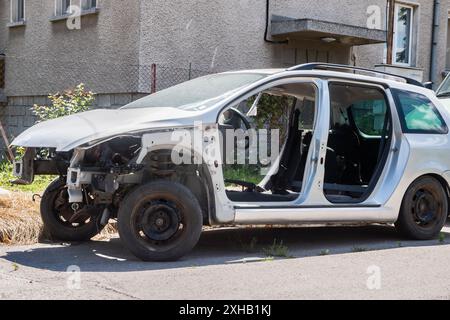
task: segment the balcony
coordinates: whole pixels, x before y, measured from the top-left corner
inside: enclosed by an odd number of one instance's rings
[[[339,23],[313,19],[297,19],[279,16],[272,16],[271,27],[271,37],[283,39],[318,40],[326,41],[349,46],[364,45],[368,44],[385,43],[387,39],[387,32],[383,30],[371,29],[363,27],[343,24]]]

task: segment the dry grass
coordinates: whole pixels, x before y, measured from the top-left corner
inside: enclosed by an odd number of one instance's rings
[[[0,243],[9,244],[29,244],[36,243],[39,239],[44,238],[42,222],[39,213],[39,203],[33,202],[29,193],[13,192],[10,197],[4,197],[0,198]]]
[[[14,245],[23,244],[34,244],[40,241],[51,240],[49,235],[45,233],[39,211],[39,201],[33,202],[31,193],[16,192],[12,192],[10,197],[4,197],[0,198],[0,244]],[[94,240],[105,240],[110,238],[114,234],[118,232],[115,224],[109,224]]]

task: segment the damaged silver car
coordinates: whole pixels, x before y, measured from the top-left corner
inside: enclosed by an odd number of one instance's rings
[[[46,227],[55,238],[68,241],[88,240],[100,232],[110,219],[117,219],[121,240],[133,254],[145,261],[162,261],[178,259],[193,249],[200,237],[203,226],[221,225],[358,224],[394,224],[403,235],[416,239],[428,239],[438,236],[448,216],[450,168],[449,114],[433,93],[414,80],[354,67],[324,64],[306,64],[287,69],[228,72],[195,79],[148,96],[116,110],[95,110],[37,124],[15,139],[11,145],[26,148],[25,156],[13,166],[20,183],[32,183],[36,175],[59,175],[43,194],[41,205],[42,217]]]

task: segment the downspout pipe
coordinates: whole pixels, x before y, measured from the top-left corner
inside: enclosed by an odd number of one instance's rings
[[[440,8],[441,0],[434,0],[433,9],[432,35],[431,52],[430,57],[430,72],[429,81],[436,83],[437,77],[436,69],[437,53],[438,37],[440,25]]]
[[[270,18],[270,0],[266,0],[266,23],[265,27],[264,40],[266,43],[277,44],[288,44],[288,41],[274,41],[269,39],[268,35]]]

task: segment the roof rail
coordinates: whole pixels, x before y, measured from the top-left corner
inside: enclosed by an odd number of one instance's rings
[[[420,82],[411,78],[406,77],[386,72],[373,70],[371,69],[353,66],[337,64],[323,63],[307,63],[305,64],[297,65],[286,70],[291,71],[303,71],[318,70],[316,69],[323,70],[327,70],[338,69],[358,71],[381,75],[388,76],[404,80],[408,84],[424,87],[424,85]]]

